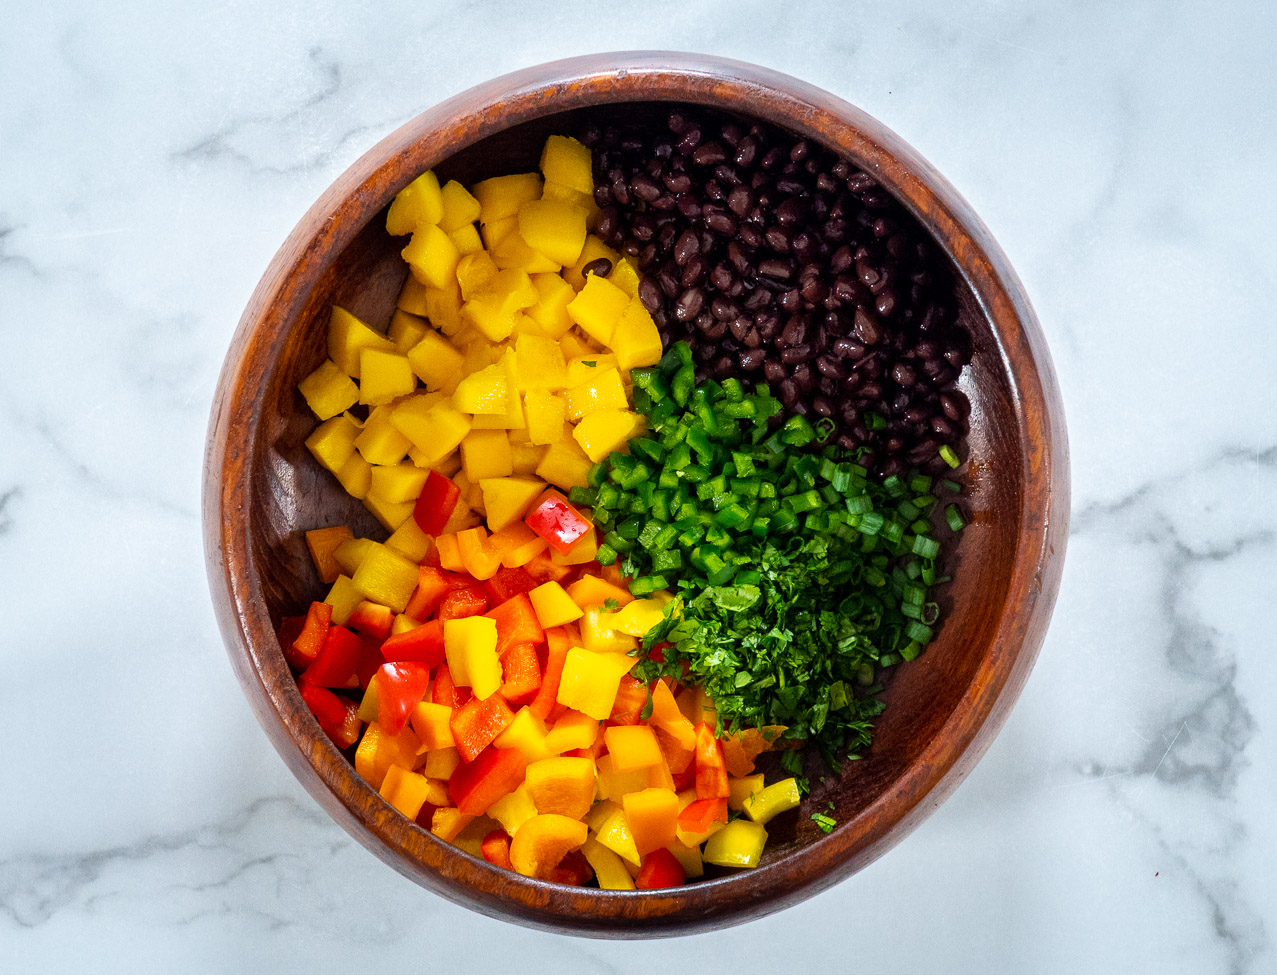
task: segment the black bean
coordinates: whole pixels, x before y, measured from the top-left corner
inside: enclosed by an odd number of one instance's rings
[[[650,278],[644,277],[639,283],[638,294],[640,300],[649,313],[654,313],[663,306],[664,300],[659,286]]]
[[[716,209],[712,212],[706,211],[704,218],[705,225],[708,229],[721,236],[730,237],[736,234],[738,225],[734,217],[729,213]]]
[[[790,197],[776,208],[776,219],[782,225],[788,227],[798,224],[803,218],[807,209],[802,200],[797,197]]]
[[[781,356],[781,361],[789,366],[807,360],[812,355],[812,350],[810,346],[804,343],[789,346],[782,349]]]
[[[688,321],[693,319],[699,314],[704,303],[705,297],[704,291],[699,288],[690,288],[679,297],[675,309],[675,317],[680,321]]]
[[[965,394],[958,390],[953,390],[940,395],[939,402],[942,410],[947,418],[956,423],[962,423],[970,413],[970,404]]]
[[[674,247],[673,254],[675,262],[680,266],[684,266],[691,257],[700,253],[700,241],[698,235],[690,229],[685,229],[678,237]]]
[[[891,376],[894,382],[901,387],[910,387],[914,385],[916,381],[916,374],[912,367],[907,363],[903,362],[898,362],[892,367]]]
[[[583,277],[591,275],[605,278],[609,276],[614,268],[611,260],[605,257],[601,257],[586,263],[582,268],[581,272]]]
[[[729,195],[727,202],[730,209],[739,217],[747,215],[754,206],[754,199],[752,191],[743,185],[734,188]]]
[[[696,254],[689,259],[683,268],[680,280],[681,287],[685,289],[700,284],[708,273],[708,262],[702,254]]]
[[[701,143],[692,153],[691,158],[695,164],[704,166],[721,164],[727,157],[726,153],[722,144],[716,141]]]
[[[765,233],[764,237],[769,247],[774,251],[778,253],[789,253],[791,241],[789,233],[779,226],[769,228]]]

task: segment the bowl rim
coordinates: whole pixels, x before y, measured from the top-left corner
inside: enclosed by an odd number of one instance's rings
[[[867,865],[914,829],[955,789],[989,747],[1022,689],[1043,641],[1062,575],[1069,514],[1068,448],[1061,397],[1044,336],[1020,281],[988,229],[949,182],[896,134],[862,110],[820,88],[768,68],[719,57],[678,52],[631,51],[573,57],[515,71],[464,91],[415,116],[364,153],[320,195],[279,248],[245,308],[225,359],[211,413],[202,486],[206,566],[215,612],[233,667],[260,725],[303,786],[355,839],[401,873],[444,897],[488,915],[551,931],[610,937],[636,937],[687,933],[758,918],[812,896]],[[586,891],[512,875],[433,837],[382,801],[330,742],[301,703],[276,642],[251,555],[252,455],[265,384],[292,320],[320,272],[413,176],[489,135],[539,117],[591,105],[642,101],[697,103],[763,118],[836,147],[872,174],[938,236],[989,322],[1015,404],[1024,490],[1008,597],[997,623],[987,666],[973,676],[971,688],[912,764],[872,804],[828,836],[753,871],[662,892]]]

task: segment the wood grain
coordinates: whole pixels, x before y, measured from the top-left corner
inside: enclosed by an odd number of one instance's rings
[[[309,792],[344,828],[385,862],[427,888],[486,914],[546,929],[613,937],[643,937],[719,927],[758,917],[811,896],[864,867],[902,839],[950,794],[988,748],[1029,674],[1047,628],[1062,572],[1069,506],[1068,453],[1061,401],[1045,341],[1024,290],[990,233],[945,179],[884,125],[824,91],[766,69],[704,56],[635,52],[573,59],[522,71],[479,86],[421,114],[366,153],[319,198],[274,258],[245,310],[223,368],[210,425],[204,484],[205,545],[212,598],[232,664],[256,715],[276,748]],[[920,659],[897,669],[871,752],[838,780],[818,788],[799,813],[777,820],[762,867],[663,893],[586,891],[527,880],[468,856],[406,820],[381,800],[323,735],[303,704],[273,634],[276,621],[322,591],[307,558],[303,530],[343,522],[381,538],[385,532],[312,461],[301,443],[313,424],[295,384],[323,358],[328,310],[334,301],[384,327],[405,273],[397,241],[382,230],[384,210],[396,192],[427,167],[465,181],[533,167],[546,134],[577,131],[585,120],[653,110],[650,104],[675,101],[711,106],[775,123],[824,143],[872,174],[914,213],[951,258],[961,283],[962,320],[973,336],[974,357],[961,382],[972,403],[970,522],[954,552],[948,613],[939,636]],[[827,837],[808,818],[832,801],[839,827]]]

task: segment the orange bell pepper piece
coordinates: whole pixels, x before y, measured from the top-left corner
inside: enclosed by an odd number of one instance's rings
[[[491,543],[487,530],[481,526],[458,532],[456,536],[459,556],[465,570],[476,579],[482,581],[491,579],[501,567],[500,553]]]
[[[549,879],[551,871],[559,864],[568,853],[580,847],[588,837],[588,828],[584,822],[556,814],[540,814],[524,822],[516,832],[512,841],[510,853],[512,864],[516,871],[523,875],[540,879]]]
[[[697,799],[707,799],[726,798],[731,795],[722,743],[714,736],[713,729],[705,722],[696,725],[695,778]]]
[[[405,609],[405,614],[414,619],[424,622],[433,615],[446,595],[455,589],[464,588],[470,581],[464,576],[444,570],[435,566],[423,565],[418,569],[418,585]]]
[[[545,633],[539,621],[530,598],[526,593],[520,593],[488,611],[485,615],[497,623],[497,653],[502,654],[511,646],[517,643],[539,644],[545,641]]]
[[[610,717],[611,721],[621,725],[635,725],[639,723],[641,714],[647,704],[650,693],[646,684],[627,674],[622,677]]]
[[[678,827],[688,833],[703,834],[709,831],[713,823],[726,823],[728,819],[727,799],[697,799],[688,804],[679,814],[677,821]]]
[[[501,734],[514,718],[513,713],[500,693],[494,693],[485,699],[472,698],[464,705],[454,710],[450,720],[450,727],[455,745],[464,760],[470,763]]]
[[[616,770],[620,772],[627,772],[651,767],[661,762],[663,756],[654,732],[650,727],[643,725],[605,727],[603,734],[607,749]]]
[[[347,625],[361,634],[376,640],[384,640],[390,633],[394,617],[393,611],[387,606],[363,599],[348,616]]]
[[[459,765],[449,780],[449,795],[463,814],[477,816],[486,813],[490,806],[522,783],[526,769],[526,760],[522,752],[516,749],[500,749],[490,747],[483,750],[471,763]]]
[[[622,806],[638,852],[642,856],[675,842],[679,811],[677,795],[671,789],[657,788],[646,788],[641,790],[627,793],[621,798]]]
[[[284,647],[286,659],[295,668],[304,670],[315,660],[323,646],[332,617],[332,604],[320,602],[313,602],[309,608],[302,629],[289,646]]]

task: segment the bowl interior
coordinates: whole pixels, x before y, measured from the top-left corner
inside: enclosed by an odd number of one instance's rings
[[[867,812],[919,757],[971,689],[988,656],[999,651],[992,638],[1007,599],[1016,555],[1026,458],[1022,454],[1013,387],[990,323],[955,265],[953,277],[959,291],[960,317],[973,339],[973,359],[959,382],[972,403],[969,470],[965,495],[970,525],[949,548],[945,570],[955,578],[942,593],[943,624],[937,638],[917,660],[895,668],[883,697],[888,707],[876,722],[875,742],[863,761],[850,763],[843,775],[818,782],[824,766],[812,764],[813,793],[799,812],[773,821],[765,862],[775,862],[826,837],[808,817],[834,803],[834,817],[843,824]],[[250,468],[263,473],[252,482],[250,506],[252,551],[272,625],[325,593],[308,556],[303,531],[341,523],[379,539],[387,534],[368,512],[315,463],[302,443],[316,423],[295,386],[324,359],[330,305],[338,303],[375,327],[386,328],[407,269],[399,254],[405,242],[384,232],[384,210],[364,226],[328,266],[293,319],[280,355],[268,373]],[[466,184],[505,173],[535,169],[546,135],[579,133],[587,122],[604,122],[619,114],[651,113],[655,125],[669,104],[625,103],[561,112],[515,126],[477,142],[435,167],[441,179],[455,178]]]

